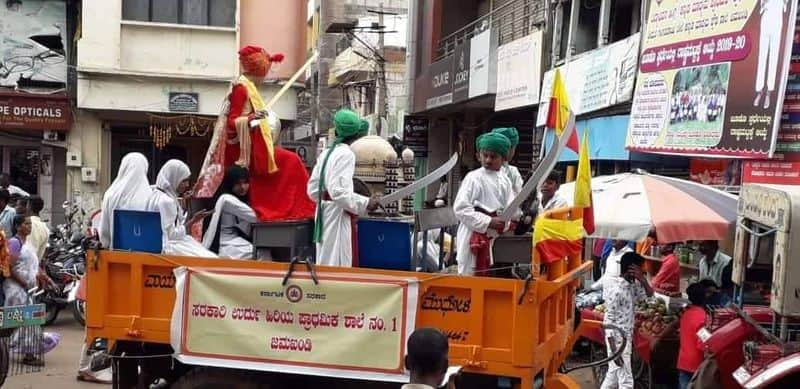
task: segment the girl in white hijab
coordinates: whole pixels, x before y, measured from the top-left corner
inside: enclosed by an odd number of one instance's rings
[[[117,176],[104,194],[101,209],[99,231],[100,240],[103,247],[113,248],[113,220],[114,210],[121,209],[125,210],[144,211],[146,207],[148,198],[152,192],[148,181],[147,174],[149,164],[147,158],[140,153],[133,152],[128,154],[122,159]]]
[[[162,241],[163,245],[162,252],[168,255],[195,256],[199,257],[216,258],[217,256],[187,234],[187,226],[190,226],[208,216],[210,212],[198,212],[187,221],[185,212],[178,198],[189,189],[189,179],[191,175],[190,168],[183,162],[175,159],[169,161],[160,169],[155,185],[147,202],[147,211],[160,212],[163,237]]]

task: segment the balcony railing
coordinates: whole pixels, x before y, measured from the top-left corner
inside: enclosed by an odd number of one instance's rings
[[[474,36],[490,28],[494,30],[498,37],[499,46],[525,36],[544,27],[546,0],[511,0],[439,40],[437,46],[436,60],[452,55],[456,47],[467,42]]]

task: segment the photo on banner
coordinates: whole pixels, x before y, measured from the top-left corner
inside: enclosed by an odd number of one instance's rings
[[[770,158],[775,151],[790,60],[797,2],[774,0],[724,2],[664,0],[650,4],[626,145],[629,150],[687,155],[756,158]]]

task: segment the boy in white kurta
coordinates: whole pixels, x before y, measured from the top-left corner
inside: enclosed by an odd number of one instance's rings
[[[357,217],[377,208],[377,201],[355,193],[353,186],[356,157],[350,148],[350,144],[367,133],[368,127],[354,112],[344,109],[337,112],[334,117],[336,139],[330,147],[323,152],[314,168],[307,187],[308,196],[317,203],[317,213],[315,219],[314,239],[316,243],[317,265],[351,267],[353,263],[354,253],[357,249],[353,238],[356,232],[354,227]]]
[[[488,269],[489,264],[486,250],[489,243],[487,233],[491,229],[501,232],[506,229],[506,223],[494,216],[506,208],[513,199],[512,185],[507,176],[502,173],[501,169],[510,148],[510,141],[503,135],[496,133],[488,133],[480,136],[477,141],[482,167],[468,173],[462,182],[453,205],[453,209],[459,224],[457,235],[457,254],[458,270],[460,275],[473,275],[478,271],[482,273]],[[472,246],[483,245],[482,249],[477,250]]]
[[[520,193],[524,184],[523,179],[517,167],[509,163],[514,158],[517,146],[519,142],[519,134],[516,128],[512,127],[505,127],[501,128],[496,128],[491,131],[503,135],[509,139],[511,146],[505,162],[503,165],[501,170],[503,174],[507,176],[512,185],[513,197]]]

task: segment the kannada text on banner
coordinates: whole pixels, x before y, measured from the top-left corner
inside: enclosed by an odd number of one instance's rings
[[[336,369],[341,371],[404,375],[405,340],[413,328],[415,309],[416,287],[406,280],[394,278],[371,278],[363,275],[321,276],[318,284],[307,278],[293,277],[286,286],[282,285],[283,274],[264,272],[188,271],[179,284],[180,314],[180,355],[234,361],[260,362],[311,369]]]
[[[756,158],[771,156],[774,150],[788,70],[797,2],[781,0],[664,0],[651,3],[632,108],[627,147],[632,150],[708,156],[712,155]]]

